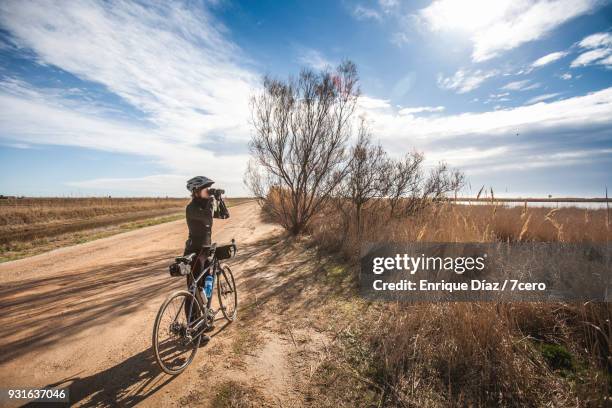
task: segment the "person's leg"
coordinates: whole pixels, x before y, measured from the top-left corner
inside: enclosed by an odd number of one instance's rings
[[[185,302],[185,314],[188,322],[194,320],[200,316],[196,305],[191,301],[189,302]],[[187,285],[188,291],[194,281],[192,275],[197,277],[201,273],[202,267],[201,268],[202,262],[195,261],[194,266],[195,269],[192,274],[187,276]],[[196,296],[200,295],[201,296],[203,288],[203,278],[197,283]],[[202,332],[201,339],[201,345],[203,345],[210,341],[210,337]],[[204,268],[208,265],[204,264]],[[191,312],[191,319],[189,316]]]
[[[197,305],[193,304],[193,300],[187,300],[184,306],[185,310],[185,314],[187,322],[190,322],[197,318]],[[187,289],[188,291],[191,287],[193,280],[191,276],[192,275],[187,275]]]
[[[185,256],[191,253],[192,253],[191,248],[192,248],[192,244],[190,239],[187,239],[185,243],[185,247],[184,251],[183,256]]]
[[[186,301],[184,306],[186,318],[188,322],[192,321],[199,316],[196,315],[197,311],[197,306],[190,301]],[[193,283],[193,277],[198,275],[200,262],[196,259],[191,266],[194,269],[192,273],[186,276],[186,280],[187,290],[189,291]],[[191,240],[187,240],[186,245],[185,252],[185,256],[193,252]]]

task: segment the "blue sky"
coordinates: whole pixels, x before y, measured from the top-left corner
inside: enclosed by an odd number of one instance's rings
[[[183,182],[193,175],[208,175],[235,196],[248,194],[241,180],[248,160],[249,120],[249,97],[259,90],[263,74],[284,78],[304,68],[325,69],[348,57],[359,66],[362,95],[358,114],[367,117],[375,137],[395,156],[414,149],[424,152],[429,166],[443,160],[465,171],[470,183],[464,193],[473,194],[484,184],[502,195],[602,196],[605,185],[612,186],[612,3],[598,0],[498,1],[470,0],[400,1],[306,1],[121,2],[92,0],[65,2],[2,1],[0,12],[0,194],[37,195],[187,195]]]

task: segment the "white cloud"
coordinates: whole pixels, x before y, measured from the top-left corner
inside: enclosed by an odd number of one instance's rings
[[[560,78],[564,80],[568,80],[572,79],[572,75],[569,73],[565,73],[561,75],[560,74]]]
[[[607,32],[600,32],[602,33],[597,33],[590,35],[586,37],[578,43],[579,47],[585,48],[612,47],[612,34]]]
[[[473,60],[479,62],[498,56],[502,52],[515,48],[525,43],[540,39],[562,24],[578,16],[592,11],[600,2],[596,0],[541,0],[537,1],[519,0],[465,0],[461,1],[449,0],[435,0],[432,4],[420,11],[419,16],[432,31],[458,31],[467,34],[471,40],[474,47],[472,55]]]
[[[380,13],[374,9],[366,7],[361,5],[357,5],[353,10],[353,15],[356,19],[361,20],[366,20],[371,19],[381,21],[382,17]]]
[[[17,149],[31,149],[32,147],[33,146],[23,143],[7,143],[2,145],[5,146]]]
[[[593,34],[586,37],[578,43],[579,47],[590,50],[579,55],[570,65],[573,68],[585,66],[594,64],[603,65],[607,67],[612,67],[612,34],[607,32]]]
[[[450,77],[445,77],[439,74],[437,81],[440,88],[448,90],[453,90],[459,93],[467,93],[479,87],[486,80],[498,74],[496,70],[488,71],[478,70],[472,71],[461,69],[456,71],[454,75]]]
[[[398,111],[399,116],[400,115],[409,115],[421,113],[430,113],[441,112],[445,110],[445,106],[437,106],[433,107],[429,106],[423,106],[421,107],[415,107],[403,108]]]
[[[493,172],[510,171],[530,171],[537,169],[556,167],[567,168],[572,165],[587,164],[599,159],[612,156],[612,149],[583,149],[577,151],[552,153],[548,152],[540,154],[532,152],[527,153],[519,160],[511,160],[504,163],[500,161],[500,156],[496,157],[494,162],[492,161],[486,166],[478,165],[474,166],[473,163],[465,163],[470,166],[469,175],[475,175],[482,174],[489,175]],[[478,162],[482,163],[482,159]]]
[[[612,123],[612,87],[581,96],[577,96],[554,102],[535,105],[516,107],[497,112],[467,113],[430,117],[415,117],[394,115],[390,112],[377,114],[372,117],[381,128],[377,132],[387,138],[391,138],[402,135],[408,136],[412,135],[426,138],[439,137],[445,138],[473,133],[486,134],[503,134],[509,130],[521,127],[560,127],[566,125],[578,126],[599,123]]]
[[[317,70],[324,70],[333,67],[335,64],[326,58],[324,57],[322,53],[316,50],[308,48],[300,48],[299,53],[298,61],[303,64]]]
[[[387,109],[391,107],[390,101],[389,100],[370,97],[366,96],[367,95],[363,95],[358,98],[358,103],[361,108],[372,110],[377,109]]]
[[[358,20],[375,20],[379,22],[383,20],[384,15],[392,13],[399,5],[399,0],[378,0],[378,8],[367,7],[361,4],[356,4],[352,10],[352,15]]]
[[[540,83],[535,83],[531,84],[529,80],[522,80],[518,81],[514,81],[507,84],[500,89],[512,91],[523,91],[532,90],[537,88],[540,87]]]
[[[561,95],[561,93],[548,93],[550,94],[545,94],[531,98],[524,104],[528,105],[533,104],[551,99]]]
[[[379,0],[378,2],[382,10],[386,13],[388,13],[392,11],[397,7],[399,6],[399,1],[397,0]]]
[[[494,94],[490,94],[489,97],[495,99],[503,98],[508,96],[509,94],[509,92],[502,92],[504,93]]]
[[[2,134],[16,136],[21,144],[35,145],[39,144],[73,146],[112,152],[123,153],[151,158],[154,162],[169,172],[167,176],[171,179],[175,175],[184,175],[205,173],[222,184],[231,186],[232,194],[245,194],[241,179],[248,158],[246,154],[237,154],[220,156],[195,145],[184,142],[178,143],[176,138],[171,137],[164,131],[133,123],[102,118],[92,113],[87,113],[65,106],[63,102],[50,95],[41,94],[36,98],[8,94],[2,91],[0,86],[0,128]],[[164,189],[158,189],[158,185],[150,185],[139,187],[134,191],[138,192],[147,188],[150,193],[164,195],[176,190],[170,184]]]
[[[598,63],[607,67],[612,67],[612,55],[611,55],[606,58],[599,61]]]
[[[511,82],[502,87],[501,89],[510,90],[519,90],[525,87],[531,81],[527,80],[519,80],[521,81],[517,81]]]
[[[405,44],[409,43],[411,41],[411,37],[405,32],[401,31],[393,34],[390,41],[394,44],[399,47],[401,47]]]
[[[569,53],[565,51],[560,51],[558,52],[554,52],[546,55],[538,59],[532,63],[532,67],[540,67],[556,61],[564,57]]]
[[[585,52],[579,55],[570,65],[573,68],[584,66],[596,63],[600,60],[602,60],[606,57],[612,53],[612,48],[600,48]]]
[[[152,191],[159,191],[164,193],[169,196],[181,196],[186,194],[185,181],[192,175],[171,175],[161,174],[142,177],[128,178],[101,178],[82,181],[71,181],[64,183],[69,186],[91,190],[128,192],[132,194],[143,195],[149,194]]]
[[[98,2],[86,3],[50,3],[44,8],[30,2],[4,2],[1,7],[1,22],[21,45],[32,49],[42,63],[54,65],[89,81],[100,83],[146,114],[156,126],[172,128],[176,133],[187,135],[192,142],[197,142],[204,133],[219,132],[248,135],[247,122],[240,119],[248,117],[248,97],[257,81],[257,77],[239,66],[240,50],[233,44],[225,40],[205,10],[186,10],[178,3],[161,3],[151,8],[145,8],[135,3],[111,2],[107,5]]]
[[[608,127],[612,126],[612,87],[591,93],[551,102],[543,102],[511,108],[502,108],[486,112],[453,114],[429,116],[400,115],[391,108],[386,110],[364,110],[363,114],[371,122],[374,135],[394,154],[401,154],[414,147],[425,152],[427,160],[431,163],[432,158],[447,158],[450,165],[465,165],[465,161],[453,154],[456,149],[465,149],[465,145],[475,149],[471,154],[483,156],[482,160],[474,160],[472,164],[484,171],[505,162],[509,165],[527,161],[539,154],[536,144],[543,135],[561,135],[569,129],[580,129],[580,134],[588,136],[588,129]],[[532,142],[535,145],[525,144],[518,151],[513,141],[518,135],[533,135]],[[549,154],[559,154],[571,152],[574,147],[546,144]],[[507,150],[493,150],[492,145],[498,147],[509,146]],[[485,161],[494,156],[495,160]],[[556,165],[549,161],[547,165]]]
[[[453,166],[462,167],[468,166],[472,163],[481,162],[486,159],[493,159],[510,153],[509,148],[504,146],[490,148],[484,147],[468,147],[450,150],[440,150],[429,153],[426,158],[429,163],[447,162],[452,164]]]
[[[69,100],[62,93],[31,88],[17,81],[5,81],[0,92],[0,135],[9,136],[20,143],[68,145],[128,153],[154,158],[155,162],[170,172],[180,174],[196,174],[208,169],[208,174],[222,174],[227,181],[242,189],[242,170],[246,157],[241,155],[219,157],[211,151],[199,147],[211,138],[244,144],[249,138],[249,97],[259,85],[259,76],[241,66],[247,60],[238,47],[224,38],[225,29],[217,24],[205,9],[187,8],[178,2],[154,3],[146,8],[138,3],[114,2],[62,2],[46,3],[44,8],[34,2],[0,2],[0,24],[19,46],[32,51],[39,63],[60,68],[88,81],[100,84],[142,113],[144,120],[130,122],[113,120],[104,107],[76,98]]]

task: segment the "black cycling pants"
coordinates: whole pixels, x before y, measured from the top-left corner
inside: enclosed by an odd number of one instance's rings
[[[190,301],[185,302],[185,314],[188,320],[194,320],[195,318],[199,317],[199,313],[197,310],[197,305],[192,306]],[[198,292],[195,296],[201,296],[201,299],[204,303],[204,307],[208,307],[206,300],[202,294],[203,289],[204,285],[205,275],[198,282],[196,291]],[[203,260],[201,259],[199,263],[200,267],[198,267],[198,270],[193,271],[193,276],[198,277],[202,270],[209,266],[209,262],[207,259]],[[187,275],[187,289],[189,290],[193,282],[192,274]],[[190,307],[191,307],[192,314],[191,319],[189,319],[188,313],[189,314]]]

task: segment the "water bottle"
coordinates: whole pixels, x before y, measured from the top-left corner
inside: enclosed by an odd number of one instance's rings
[[[208,274],[205,279],[204,287],[204,291],[207,299],[210,299],[212,295],[213,287],[213,276],[210,274]]]

